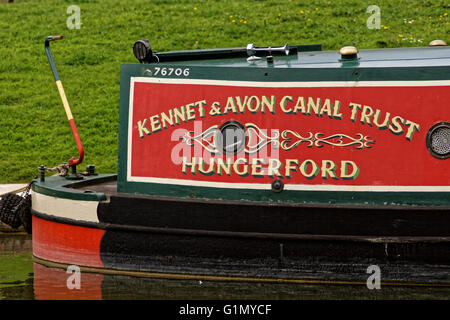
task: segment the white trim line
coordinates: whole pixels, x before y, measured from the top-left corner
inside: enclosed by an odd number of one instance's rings
[[[282,82],[250,81],[219,80],[176,78],[162,78],[140,77],[131,77],[131,83],[134,88],[134,82],[173,84],[208,85],[230,86],[247,87],[270,87],[279,88],[302,87],[390,87],[394,86],[398,87],[443,86],[450,86],[450,80],[437,80],[415,81],[337,81],[333,81],[297,82]]]
[[[366,185],[325,185],[319,184],[315,185],[295,184],[285,184],[284,190],[297,191],[359,191],[382,192],[450,192],[450,186],[384,186],[378,185],[374,186]],[[243,189],[266,190],[271,190],[271,185],[268,183],[264,184],[260,183],[238,183],[218,182],[191,180],[144,177],[132,177],[127,181],[134,182],[154,183],[201,187],[208,187],[232,189]]]
[[[132,135],[133,121],[132,123],[133,117],[133,113],[134,91],[134,79],[136,78],[131,77],[130,80],[130,86],[129,111],[128,128],[128,132],[127,153],[127,180],[130,180],[131,176],[131,159]]]

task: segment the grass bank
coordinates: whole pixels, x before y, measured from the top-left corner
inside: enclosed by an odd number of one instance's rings
[[[38,165],[55,166],[77,154],[73,140],[44,51],[44,40],[47,35],[64,35],[66,39],[52,45],[52,52],[75,118],[86,151],[85,164],[95,164],[100,172],[115,172],[117,167],[117,152],[120,62],[136,62],[132,52],[132,45],[137,39],[148,38],[153,48],[160,51],[225,47],[241,47],[250,42],[260,46],[269,45],[322,43],[325,50],[334,50],[348,44],[363,48],[425,46],[435,38],[449,40],[450,31],[448,14],[450,10],[447,0],[400,1],[381,0],[375,1],[381,11],[380,29],[368,29],[365,23],[371,14],[365,11],[374,1],[337,0],[289,1],[278,0],[254,1],[209,1],[141,0],[19,1],[14,3],[0,3],[0,183],[28,182],[36,173]],[[81,8],[81,29],[67,29],[68,8],[74,4]]]

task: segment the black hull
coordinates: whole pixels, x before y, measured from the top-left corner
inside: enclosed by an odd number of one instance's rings
[[[114,191],[115,181],[104,178],[97,186],[94,179],[75,189],[66,188],[67,193],[52,193],[53,198],[41,199],[50,202],[64,197],[71,207],[77,207],[86,195],[97,205],[86,211],[86,219],[73,219],[32,209],[34,221],[33,230],[35,256],[44,260],[99,268],[167,274],[176,274],[267,279],[339,278],[347,282],[356,274],[367,276],[365,271],[369,265],[390,266],[409,266],[413,269],[418,265],[450,266],[450,211],[448,207],[383,206],[372,207],[357,205],[292,204],[171,198],[132,194],[121,194]],[[75,247],[69,238],[61,240],[57,235],[61,232],[70,234],[72,238],[90,239]],[[70,249],[77,255],[77,259],[71,259],[66,253]],[[98,192],[102,189],[111,191],[103,196]],[[48,193],[43,189],[36,188],[35,192]],[[407,275],[401,275],[402,280],[409,279]],[[83,193],[83,188],[94,192]]]
[[[165,272],[182,272],[202,274],[233,274],[243,276],[271,276],[296,277],[301,265],[328,261],[348,263],[367,263],[375,261],[379,263],[400,262],[450,263],[450,243],[448,217],[448,210],[390,208],[344,207],[256,204],[234,202],[179,200],[123,195],[110,197],[110,203],[101,203],[98,210],[99,220],[107,225],[106,232],[101,241],[101,259],[106,267],[122,269],[131,269],[138,265],[141,270]]]

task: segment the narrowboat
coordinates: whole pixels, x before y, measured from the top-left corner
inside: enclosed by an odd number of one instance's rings
[[[292,45],[261,47],[251,44],[238,48],[159,52],[153,51],[148,40],[138,40],[133,47],[137,62],[121,64],[118,146],[118,171],[109,174],[99,173],[93,164],[80,171],[84,150],[49,48],[50,42],[63,37],[47,37],[45,46],[53,73],[80,155],[60,166],[56,175],[47,175],[44,165],[39,168],[41,175],[31,184],[31,201],[33,254],[37,262],[81,266],[102,270],[144,272],[169,276],[174,274],[255,279],[297,279],[303,277],[302,266],[310,264],[343,263],[348,266],[374,261],[381,263],[423,263],[443,266],[450,264],[450,48],[442,41],[433,41],[428,47],[359,50],[351,45],[336,51],[322,51],[321,45]]]

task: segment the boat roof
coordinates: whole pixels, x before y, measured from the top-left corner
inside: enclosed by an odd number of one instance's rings
[[[435,67],[437,66],[450,67],[450,46],[395,48],[371,49],[359,50],[357,59],[349,61],[343,60],[338,50],[330,51],[321,51],[321,45],[305,45],[303,46],[290,46],[291,52],[288,56],[284,55],[274,55],[274,62],[270,65],[263,56],[260,60],[247,62],[247,53],[241,48],[231,48],[204,50],[172,51],[161,53],[155,53],[161,63],[180,64],[184,65],[197,66],[236,67],[277,68],[329,68],[352,67],[370,68],[389,67]]]

